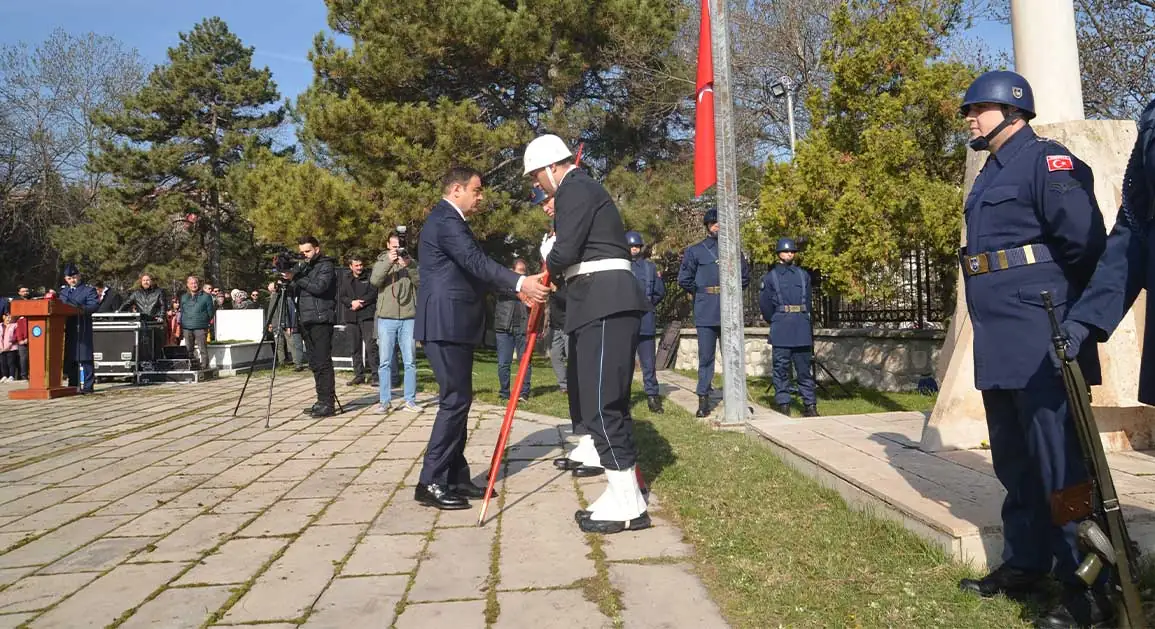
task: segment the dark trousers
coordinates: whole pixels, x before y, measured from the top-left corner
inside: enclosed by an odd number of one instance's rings
[[[27,343],[18,346],[20,373],[20,380],[29,380],[29,352]]]
[[[70,387],[77,387],[86,392],[93,391],[95,380],[95,368],[91,351],[85,356],[85,360],[77,360],[77,353],[76,338],[66,333],[64,364],[64,374]],[[83,367],[84,376],[82,382],[80,376],[81,367]]]
[[[198,369],[208,369],[210,360],[207,351],[207,329],[182,329],[184,341],[189,356],[194,362]]]
[[[499,332],[495,333],[497,351],[499,386],[500,386],[499,397],[507,400],[510,396],[510,381],[511,367],[515,352],[519,363],[518,370],[526,348],[526,333],[520,333]],[[525,379],[520,392],[521,396],[528,397],[531,387],[532,363],[527,369]]]
[[[20,379],[20,371],[19,356],[17,350],[9,350],[11,351],[0,352],[0,377],[9,377],[15,380]]]
[[[1069,413],[1066,392],[1058,377],[1018,390],[988,390],[982,392],[988,427],[994,471],[1007,492],[1002,508],[1004,545],[1003,559],[1006,564],[1022,569],[1046,573],[1052,570],[1052,557],[1057,561],[1053,571],[1058,580],[1073,583],[1080,555],[1076,545],[1076,522],[1058,528],[1051,523],[1050,498],[1054,491],[1079,484],[1088,478],[1076,430]]]
[[[656,348],[655,337],[652,335],[639,336],[639,340],[637,351],[638,362],[640,362],[643,376],[643,384],[646,396],[655,396],[659,395],[659,387],[656,375]]]
[[[630,398],[635,356],[639,340],[640,312],[616,313],[579,327],[571,335],[569,392],[572,412],[576,401],[584,430],[593,437],[602,465],[607,469],[620,471],[634,466],[637,454],[630,411]]]
[[[345,331],[349,335],[351,350],[353,376],[362,375],[373,377],[377,372],[379,363],[378,356],[378,345],[375,336],[375,329],[376,322],[375,318],[368,320],[345,324]]]
[[[773,370],[772,379],[775,390],[775,405],[790,404],[792,399],[791,372],[792,367],[797,380],[798,390],[805,406],[817,405],[815,380],[813,376],[812,357],[812,347],[785,347],[773,346],[772,351]]]
[[[302,329],[307,352],[309,357],[309,366],[314,376],[317,402],[322,404],[333,405],[335,398],[335,379],[331,354],[334,329],[333,324],[305,324]]]
[[[720,331],[720,325],[711,327],[697,327],[698,349],[699,358],[698,377],[696,393],[700,396],[709,394],[715,370],[715,357]]]
[[[468,414],[472,403],[472,372],[474,349],[472,345],[438,341],[427,341],[423,343],[425,353],[439,386],[439,406],[427,446],[419,481],[424,484],[464,484],[471,481],[469,466],[464,456],[467,433]]]

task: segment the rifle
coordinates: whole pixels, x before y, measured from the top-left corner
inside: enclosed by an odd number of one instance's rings
[[[1058,527],[1078,520],[1077,539],[1086,554],[1075,574],[1089,587],[1095,583],[1104,567],[1111,571],[1107,589],[1115,609],[1119,626],[1124,629],[1142,629],[1145,625],[1136,579],[1138,575],[1135,550],[1129,537],[1117,494],[1092,412],[1088,386],[1075,357],[1066,355],[1066,341],[1061,332],[1055,313],[1050,293],[1042,290],[1041,296],[1050,321],[1053,345],[1059,359],[1070,410],[1091,479],[1085,483],[1053,492],[1051,499],[1052,521]],[[1108,535],[1104,533],[1099,522],[1105,523]]]

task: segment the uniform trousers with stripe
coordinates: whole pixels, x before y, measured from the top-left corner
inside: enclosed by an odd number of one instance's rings
[[[583,325],[569,334],[568,392],[571,414],[576,434],[591,434],[602,465],[609,470],[619,471],[628,469],[635,465],[637,453],[630,407],[635,355],[638,347],[641,312],[631,311],[610,315]]]

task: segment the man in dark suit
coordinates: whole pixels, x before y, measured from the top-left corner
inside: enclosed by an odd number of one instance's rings
[[[634,276],[623,221],[607,190],[577,167],[568,146],[555,135],[543,135],[528,144],[524,158],[524,174],[533,176],[545,193],[554,195],[556,235],[543,241],[542,254],[552,276],[565,277],[567,287],[565,331],[569,336],[569,372],[567,379],[571,409],[577,409],[586,432],[591,435],[607,479],[608,488],[589,508],[574,514],[582,531],[602,534],[648,528],[651,523],[635,471],[637,453],[630,410],[630,394],[635,356],[639,342],[641,316],[652,309]]]
[[[93,284],[93,288],[97,291],[98,297],[98,305],[95,313],[114,313],[118,312],[122,305],[123,301],[118,292],[107,286],[102,281],[98,280]]]
[[[545,302],[550,290],[540,282],[540,276],[522,276],[491,259],[482,251],[466,221],[475,212],[482,197],[481,174],[472,168],[453,167],[443,179],[443,199],[434,207],[422,228],[419,241],[419,273],[422,280],[418,288],[414,337],[421,341],[439,387],[440,401],[415,493],[417,502],[443,509],[469,509],[467,498],[482,498],[485,490],[473,484],[464,452],[467,432],[467,417],[472,401],[472,371],[474,347],[482,343],[485,327],[485,295],[488,286],[517,291],[524,301]]]

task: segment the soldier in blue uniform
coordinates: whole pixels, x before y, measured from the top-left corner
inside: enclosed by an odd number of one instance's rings
[[[81,393],[93,393],[95,381],[93,347],[93,331],[91,314],[95,312],[100,303],[95,288],[84,283],[75,264],[69,263],[63,269],[65,285],[61,287],[58,298],[62,302],[82,310],[81,314],[66,319],[64,367],[69,387],[80,387]]]
[[[960,110],[970,126],[972,149],[991,151],[965,203],[967,245],[960,251],[968,310],[974,333],[975,382],[984,400],[994,472],[1008,492],[1002,507],[1004,547],[1002,564],[983,578],[961,580],[961,589],[986,597],[1002,593],[1015,597],[1039,593],[1051,573],[1064,587],[1062,601],[1036,621],[1042,627],[1085,625],[1102,620],[1111,610],[1073,574],[1081,558],[1075,535],[1075,522],[1059,528],[1051,523],[1050,500],[1054,492],[1085,482],[1087,473],[1059,370],[1049,357],[1050,324],[1039,293],[1049,291],[1061,318],[1084,290],[1104,249],[1107,234],[1094,195],[1092,170],[1060,143],[1037,136],[1027,122],[1036,115],[1029,82],[1014,72],[994,71],[979,76],[967,90]],[[1096,344],[1087,342],[1077,356],[1089,384],[1099,384],[1100,376]]]
[[[775,390],[775,403],[782,414],[789,416],[792,397],[790,372],[793,365],[804,406],[804,417],[818,417],[812,362],[813,342],[811,321],[812,295],[809,274],[793,263],[798,248],[791,238],[780,238],[775,246],[779,261],[762,277],[759,302],[763,318],[770,324],[768,343],[772,344],[773,382]]]
[[[655,340],[656,328],[654,311],[650,310],[643,315],[641,320],[637,355],[642,368],[644,390],[647,396],[649,410],[658,413],[663,412],[656,372],[656,345]],[[643,256],[644,240],[638,231],[628,231],[626,237],[632,259],[632,269],[647,300],[656,307],[666,295],[666,288],[655,264]]]
[[[721,326],[720,305],[720,278],[718,236],[719,227],[716,209],[710,209],[704,214],[703,223],[708,233],[706,238],[685,250],[678,277],[678,285],[694,296],[694,321],[697,331],[699,362],[696,392],[699,400],[697,417],[706,417],[709,413],[709,393],[714,374],[715,355]],[[744,291],[749,285],[749,267],[746,260],[742,255],[741,274],[741,286]]]

